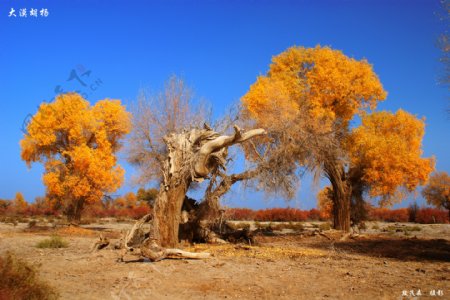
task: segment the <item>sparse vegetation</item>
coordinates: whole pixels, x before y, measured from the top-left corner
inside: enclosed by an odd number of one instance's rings
[[[68,243],[59,236],[55,235],[54,235],[49,238],[41,241],[35,246],[38,248],[66,248],[68,247]]]
[[[35,228],[37,224],[37,221],[35,220],[31,220],[28,224],[28,228],[31,229]]]
[[[8,252],[0,257],[0,299],[20,299],[43,300],[58,299],[58,293],[49,285],[38,278],[38,272],[36,267],[30,265],[10,252]]]
[[[389,234],[393,234],[397,232],[403,232],[404,234],[404,235],[408,236],[412,233],[411,232],[417,231],[421,231],[422,229],[418,226],[413,226],[395,225],[390,225],[383,229],[384,232],[388,232]]]
[[[320,224],[318,228],[321,230],[326,231],[326,230],[330,230],[331,228],[331,227],[330,223],[327,222],[325,223]]]

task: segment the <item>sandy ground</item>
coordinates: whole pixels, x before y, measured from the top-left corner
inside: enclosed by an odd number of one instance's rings
[[[102,250],[91,254],[90,250],[99,233],[103,232],[114,238],[123,229],[129,228],[132,224],[92,224],[89,230],[76,231],[62,230],[57,231],[69,242],[69,247],[62,249],[38,249],[35,244],[51,235],[51,231],[26,232],[26,224],[13,225],[0,223],[0,253],[11,250],[31,263],[40,265],[40,275],[58,290],[62,299],[261,299],[412,299],[411,290],[416,295],[419,289],[422,296],[415,298],[450,299],[450,225],[430,225],[373,223],[368,225],[368,230],[354,239],[340,240],[341,234],[333,231],[325,231],[331,240],[319,235],[311,237],[291,234],[258,237],[258,246],[232,245],[219,246],[201,245],[189,246],[190,250],[211,252],[214,256],[205,260],[183,260],[169,259],[157,263],[143,262],[132,256],[126,258],[126,263],[117,262],[118,250]],[[419,225],[420,231],[405,232],[399,229]],[[433,289],[437,296],[431,296]]]

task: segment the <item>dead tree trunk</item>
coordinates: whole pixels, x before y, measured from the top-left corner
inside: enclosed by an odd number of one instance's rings
[[[194,181],[200,182],[209,177],[212,170],[216,170],[219,168],[225,168],[228,147],[238,143],[241,143],[255,136],[265,134],[264,129],[254,129],[243,133],[236,125],[234,134],[229,136],[222,136],[205,125],[205,129],[196,129],[166,136],[165,141],[168,152],[167,158],[163,167],[163,173],[164,181],[161,185],[159,194],[155,202],[154,211],[154,234],[159,244],[163,247],[175,247],[178,243],[179,228],[181,217],[181,210],[184,199],[190,185]]]
[[[237,174],[228,175],[224,174],[220,174],[221,181],[217,184],[213,179],[206,191],[205,198],[194,212],[189,221],[190,224],[184,228],[187,230],[192,232],[184,232],[183,236],[191,236],[193,241],[200,242],[212,242],[220,240],[220,238],[218,239],[217,234],[220,228],[215,228],[220,226],[220,219],[222,216],[220,201],[221,197],[227,193],[235,183],[252,178],[257,175],[257,169],[250,170]]]
[[[161,246],[166,247],[174,247],[178,244],[179,228],[181,214],[181,209],[188,187],[188,183],[184,183],[162,192],[161,192],[155,203],[154,209],[155,229],[155,234],[159,241]]]

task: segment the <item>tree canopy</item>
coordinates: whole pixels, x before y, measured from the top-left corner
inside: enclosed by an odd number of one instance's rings
[[[350,158],[350,167],[356,169],[358,173],[358,179],[363,182],[371,197],[381,197],[381,204],[391,204],[404,198],[406,192],[412,192],[420,185],[425,184],[434,167],[434,158],[422,158],[422,141],[425,131],[425,123],[411,114],[399,109],[395,114],[384,111],[363,115],[362,124],[353,130],[347,142],[348,154]]]
[[[375,108],[377,103],[385,99],[387,95],[372,67],[366,60],[357,60],[347,57],[340,51],[318,46],[314,48],[293,47],[273,58],[267,75],[259,76],[248,92],[242,99],[243,105],[257,121],[269,124],[267,118],[274,110],[283,112],[282,116],[278,115],[278,120],[283,121],[290,118],[296,110],[306,109],[307,113],[318,120],[325,120],[326,124],[321,124],[321,131],[330,129],[333,124],[345,128],[356,113],[360,113],[365,107]]]
[[[429,182],[422,191],[422,195],[424,196],[428,203],[435,206],[439,208],[444,208],[448,210],[450,215],[450,177],[447,173],[442,171],[443,172],[436,172],[430,176]]]
[[[363,193],[369,190],[369,196],[382,198],[382,203],[389,203],[402,191],[412,192],[418,185],[425,183],[434,166],[434,160],[422,158],[421,144],[424,132],[424,122],[401,110],[394,114],[386,112],[368,113],[374,110],[379,102],[385,100],[387,94],[373,68],[365,59],[359,60],[346,56],[340,51],[325,47],[318,46],[314,48],[293,47],[274,57],[266,75],[259,76],[256,81],[242,98],[245,116],[268,131],[268,136],[279,148],[282,143],[298,165],[322,171],[331,182],[333,196],[334,222],[335,228],[348,230],[350,225],[350,203],[363,201]],[[352,129],[351,122],[359,115],[362,120],[362,126]]]
[[[131,117],[119,100],[104,99],[92,106],[76,92],[57,96],[54,102],[41,104],[38,110],[27,127],[27,131],[20,143],[21,147],[21,157],[30,167],[32,163],[38,162],[43,163],[45,170],[43,180],[49,197],[56,197],[63,200],[68,215],[76,219],[80,217],[81,210],[84,204],[100,201],[104,194],[113,192],[122,185],[124,170],[118,165],[115,153],[121,146],[120,140],[131,130]]]

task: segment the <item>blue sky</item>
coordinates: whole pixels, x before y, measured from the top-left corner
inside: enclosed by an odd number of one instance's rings
[[[437,169],[450,172],[450,116],[444,111],[448,106],[448,90],[437,84],[438,76],[442,72],[436,40],[445,27],[436,14],[440,12],[439,1],[430,0],[416,1],[161,1],[39,1],[1,0],[0,5],[0,127],[1,132],[0,163],[0,198],[12,198],[17,191],[22,191],[29,202],[46,192],[41,180],[42,167],[35,164],[30,171],[20,159],[19,141],[22,137],[21,126],[28,113],[34,114],[39,103],[54,97],[57,85],[64,91],[77,90],[87,93],[89,101],[93,102],[105,98],[117,98],[128,104],[135,100],[140,87],[158,91],[170,75],[176,74],[184,78],[199,96],[211,101],[216,115],[221,115],[230,104],[239,100],[259,74],[266,73],[272,56],[278,54],[293,45],[312,47],[319,44],[342,50],[347,56],[369,59],[388,93],[388,98],[378,109],[395,111],[400,108],[426,118],[427,127],[424,142],[424,156],[436,155]],[[311,187],[309,178],[305,178],[297,199],[287,204],[280,199],[265,199],[261,194],[234,192],[227,197],[227,205],[257,207],[273,206],[315,207],[315,190]],[[86,87],[69,75],[73,69],[83,74],[83,68],[92,72],[80,77]],[[136,189],[127,183],[117,194]],[[27,18],[18,17],[21,8],[27,8]],[[123,161],[129,179],[134,170]],[[29,15],[30,8],[38,8],[37,18]],[[38,14],[44,8],[50,14],[44,18]],[[8,17],[12,7],[17,17]]]

